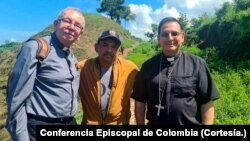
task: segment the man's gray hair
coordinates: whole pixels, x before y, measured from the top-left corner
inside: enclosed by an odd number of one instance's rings
[[[59,19],[63,18],[63,13],[64,15],[65,11],[69,10],[73,10],[77,12],[81,15],[82,15],[83,19],[84,19],[83,15],[80,9],[75,7],[66,7],[66,8],[60,11],[58,16],[57,19]],[[83,27],[85,26],[84,24]]]

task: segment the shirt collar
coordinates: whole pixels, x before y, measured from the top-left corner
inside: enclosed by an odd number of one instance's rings
[[[68,47],[67,47],[61,43],[57,37],[55,31],[53,34],[52,32],[51,38],[52,36],[52,40],[56,45],[57,46],[63,50],[63,51],[70,52],[70,48]]]
[[[165,56],[166,59],[165,60],[171,65],[173,65],[176,60],[180,57],[181,51],[179,51],[175,56],[171,57],[167,57]],[[164,54],[163,55],[164,57]]]

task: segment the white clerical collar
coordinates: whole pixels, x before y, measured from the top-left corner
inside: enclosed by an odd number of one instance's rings
[[[67,47],[63,47],[63,51],[69,51],[69,48]]]
[[[180,57],[181,53],[179,52],[174,56],[170,57],[166,56],[164,57],[166,58],[168,62],[172,62],[178,58]]]
[[[167,61],[171,62],[175,60],[173,59],[176,57],[166,57]]]

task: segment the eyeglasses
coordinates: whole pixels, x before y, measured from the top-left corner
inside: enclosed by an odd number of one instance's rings
[[[184,32],[171,31],[169,32],[164,32],[160,34],[162,38],[163,37],[169,37],[170,34],[172,37],[176,37]]]
[[[81,31],[83,28],[83,26],[81,24],[77,23],[73,23],[73,21],[71,19],[67,18],[60,18],[62,19],[58,19],[58,20],[63,22],[64,23],[68,25],[74,25],[74,27],[77,31]]]

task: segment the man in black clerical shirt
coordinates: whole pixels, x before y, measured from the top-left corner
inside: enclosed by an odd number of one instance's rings
[[[145,124],[145,113],[148,120],[148,125],[155,125],[172,124],[176,125],[199,124],[213,124],[214,120],[214,108],[213,101],[219,98],[219,94],[213,81],[206,62],[200,57],[185,53],[180,51],[180,48],[184,41],[185,35],[181,24],[177,19],[170,17],[166,17],[160,23],[158,29],[158,41],[163,51],[159,54],[150,59],[144,63],[139,74],[137,76],[132,96],[135,100],[135,115],[137,124],[141,125]]]

